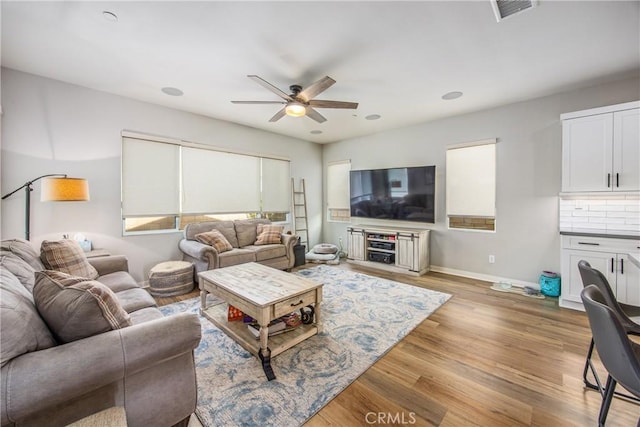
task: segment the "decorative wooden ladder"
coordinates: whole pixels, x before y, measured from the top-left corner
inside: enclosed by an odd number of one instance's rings
[[[307,216],[307,207],[305,185],[305,179],[300,179],[300,191],[296,190],[294,177],[292,179],[292,208],[294,227],[294,234],[300,237],[300,244],[305,245],[307,250],[309,250],[309,240]]]

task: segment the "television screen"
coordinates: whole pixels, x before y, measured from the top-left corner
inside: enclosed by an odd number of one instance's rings
[[[435,166],[366,170],[350,170],[350,208],[352,217],[412,221],[431,223],[435,223]]]

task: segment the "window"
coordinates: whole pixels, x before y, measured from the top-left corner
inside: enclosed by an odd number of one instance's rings
[[[124,234],[175,232],[192,222],[232,219],[267,218],[275,222],[287,222],[290,206],[290,165],[288,160],[270,158],[220,151],[186,142],[123,132],[122,161],[122,217]]]
[[[329,221],[348,222],[350,219],[350,213],[349,174],[351,169],[350,160],[333,162],[328,165],[327,170],[327,213]]]
[[[446,209],[449,229],[458,229],[495,231],[496,177],[496,139],[491,139],[467,144],[463,144],[449,147],[446,153]]]

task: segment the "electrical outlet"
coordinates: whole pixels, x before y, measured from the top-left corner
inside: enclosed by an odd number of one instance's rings
[[[495,257],[492,253],[488,258],[488,262],[491,264],[495,263]]]

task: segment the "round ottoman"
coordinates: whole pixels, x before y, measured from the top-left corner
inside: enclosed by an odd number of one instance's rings
[[[150,270],[149,277],[150,293],[155,296],[162,297],[166,297],[180,295],[187,293],[193,290],[194,286],[193,277],[193,264],[185,261],[168,261],[156,265]]]

